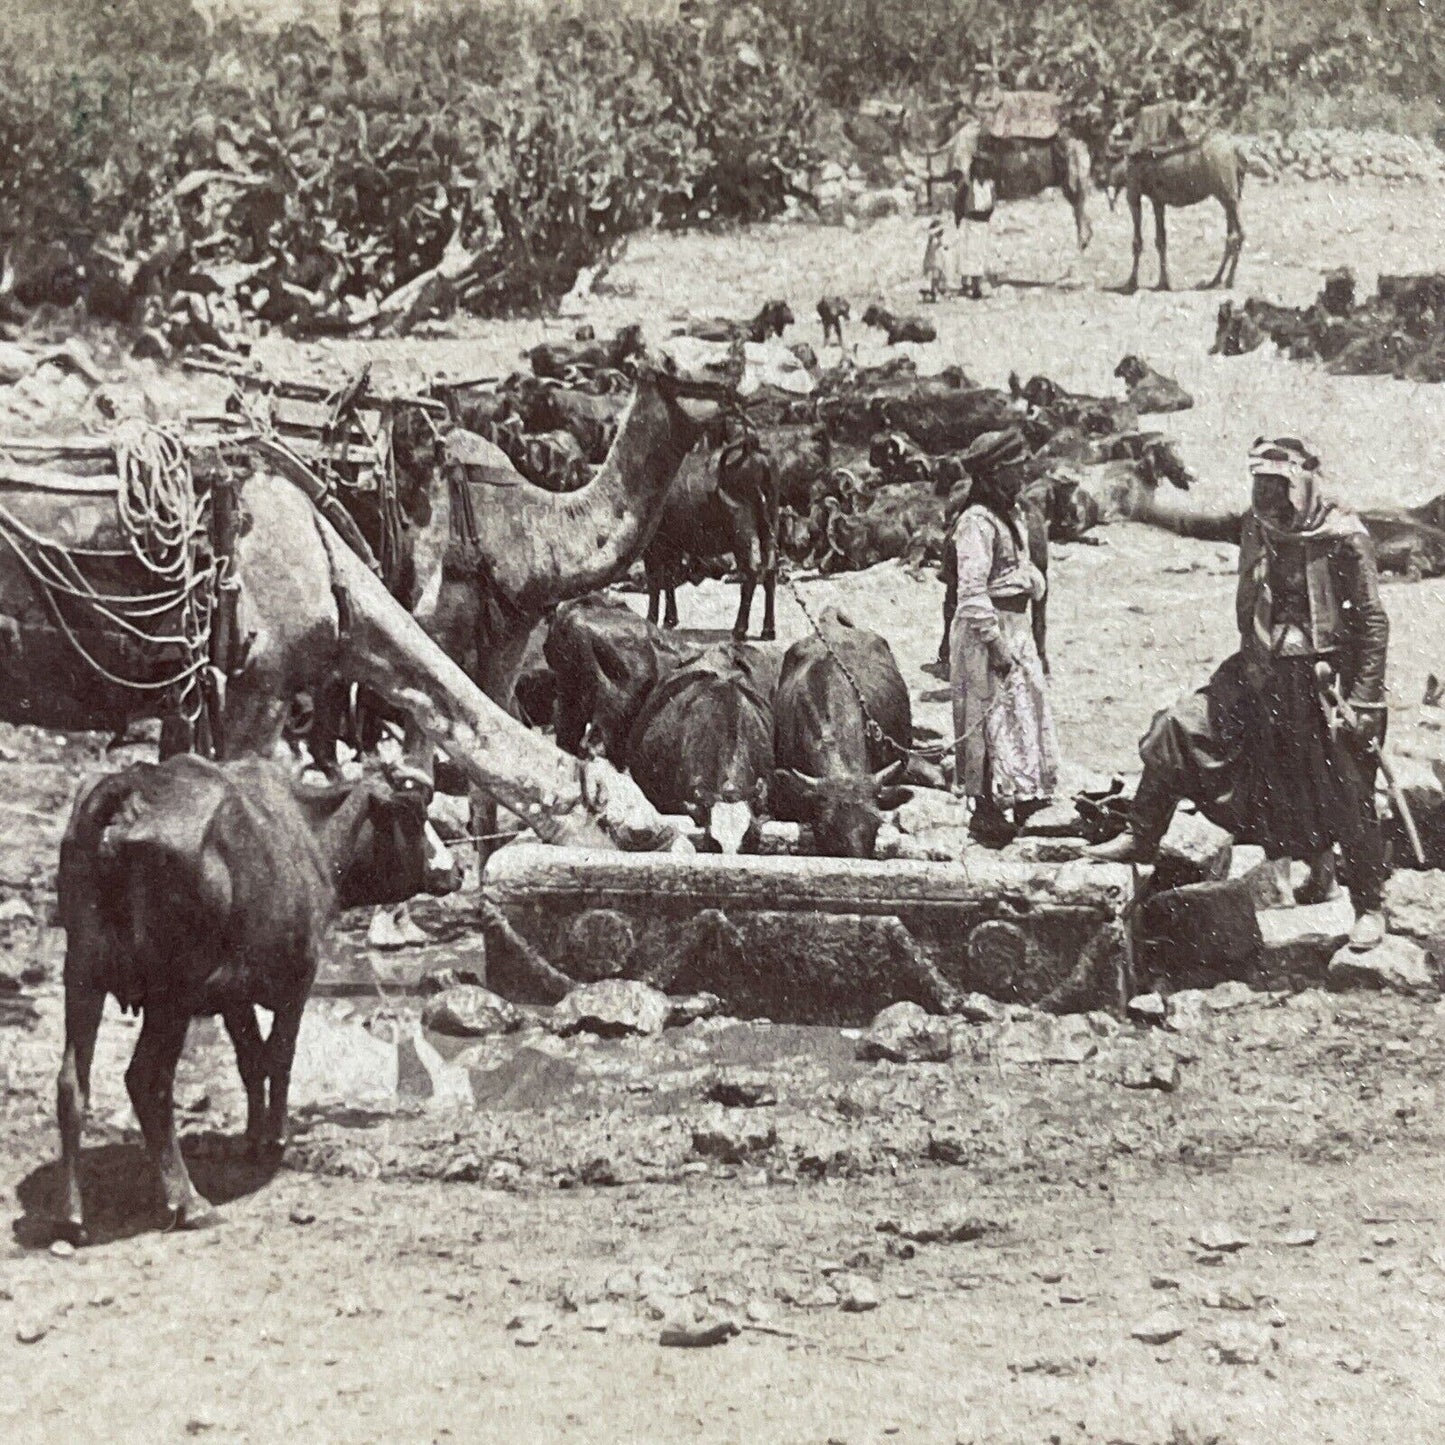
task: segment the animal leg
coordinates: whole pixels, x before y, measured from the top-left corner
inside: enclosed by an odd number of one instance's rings
[[[763,578],[764,598],[764,614],[760,639],[766,641],[776,640],[775,613],[775,599],[777,579],[776,562],[766,570]]]
[[[739,608],[732,632],[734,640],[742,640],[746,638],[750,621],[750,614],[757,583],[756,574],[750,571],[744,571],[740,579],[739,590]]]
[[[66,1040],[64,1055],[57,1083],[57,1112],[61,1138],[64,1199],[61,1216],[62,1230],[73,1244],[87,1243],[79,1175],[79,1155],[82,1132],[89,1108],[90,1074],[96,1037],[103,1012],[105,994],[96,991],[67,989],[65,1019]]]
[[[166,1208],[174,1229],[199,1229],[218,1223],[221,1217],[195,1189],[184,1164],[175,1132],[173,1094],[175,1069],[184,1045],[189,1022],[187,1016],[148,1006],[145,1010],[140,1038],[126,1075],[127,1089],[143,1132],[148,1152],[159,1174]]]
[[[235,1051],[237,1064],[247,1099],[246,1145],[251,1158],[259,1157],[262,1148],[266,1115],[267,1054],[253,1007],[247,1004],[223,1010],[223,1020]]]
[[[279,1157],[284,1151],[287,1140],[287,1121],[290,1080],[305,997],[277,1008],[270,1036],[267,1040],[269,1087],[265,1145]]]
[[[677,578],[673,575],[669,575],[665,584],[665,610],[663,624],[664,629],[676,629],[679,625],[679,620],[676,597]]]
[[[1223,285],[1232,289],[1244,239],[1244,234],[1238,201],[1226,202],[1227,229],[1225,258],[1228,263]]]
[[[1152,202],[1155,220],[1155,241],[1159,262],[1159,279],[1157,285],[1157,290],[1166,292],[1171,290],[1167,267],[1167,246],[1166,239],[1165,206],[1161,200],[1153,197]]]
[[[648,606],[646,619],[649,624],[655,625],[659,622],[661,589],[661,580],[653,569],[647,567],[646,576],[648,595]]]
[[[1142,196],[1131,188],[1128,192],[1127,198],[1132,222],[1132,252],[1133,262],[1130,275],[1123,288],[1125,294],[1131,294],[1137,291],[1140,266],[1143,247],[1142,230]]]

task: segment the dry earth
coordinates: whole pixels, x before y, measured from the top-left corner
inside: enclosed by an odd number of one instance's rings
[[[1431,1004],[1359,995],[1251,999],[1167,1034],[1105,1023],[961,1025],[950,1064],[860,1065],[839,1031],[705,1024],[632,1043],[560,1041],[532,1028],[468,1056],[478,1109],[449,1112],[436,1103],[306,1110],[285,1172],[263,1181],[230,1154],[238,1091],[213,1029],[200,1029],[180,1087],[199,1182],[226,1203],[227,1227],[198,1237],[155,1234],[120,1078],[131,1032],[112,1016],[103,1031],[89,1177],[101,1243],[69,1257],[36,1248],[53,1153],[52,1084],[60,1031],[55,931],[10,924],[9,966],[47,969],[36,1030],[0,1027],[5,1187],[15,1190],[16,1243],[0,1260],[0,1431],[6,1439],[631,1440],[1224,1442],[1435,1441],[1445,1433],[1440,1361],[1445,1284],[1440,1112],[1445,1039]],[[1104,213],[1092,252],[1078,259],[1060,202],[1003,211],[997,255],[1018,285],[937,308],[943,351],[985,382],[1042,369],[1068,385],[1102,391],[1127,350],[1178,376],[1199,405],[1166,423],[1201,476],[1200,505],[1238,501],[1245,447],[1261,429],[1302,430],[1318,438],[1341,490],[1361,503],[1410,502],[1436,493],[1445,417],[1440,389],[1328,376],[1269,356],[1209,358],[1215,297],[1106,294],[1127,268],[1127,223]],[[1135,740],[1154,706],[1204,677],[1230,646],[1232,557],[1217,548],[1116,526],[1097,548],[1060,549],[1051,612],[1056,706],[1072,773],[1133,766]],[[852,233],[803,228],[640,240],[612,279],[633,294],[596,303],[598,326],[682,310],[741,311],[786,294],[816,343],[811,302],[824,289],[909,304],[925,223],[907,219]],[[1360,274],[1445,267],[1440,189],[1364,185],[1251,188],[1240,289],[1297,302],[1313,294],[1322,268],[1349,262]],[[9,893],[51,875],[59,817],[96,744],[6,729],[0,877]],[[888,566],[866,575],[804,584],[811,603],[834,600],[893,640],[927,722],[945,727],[938,684],[919,670],[937,645],[938,584]],[[337,375],[367,349],[396,374],[495,372],[556,324],[519,323],[375,348],[262,346],[272,365]],[[1395,635],[1390,678],[1395,750],[1440,753],[1418,705],[1427,671],[1440,669],[1445,583],[1387,588]],[[1204,210],[1173,217],[1171,266],[1180,282],[1212,272],[1220,225]],[[661,1347],[662,1319],[699,1306],[745,1323],[741,1335],[710,1350]],[[721,1114],[705,1093],[718,1070],[745,1068],[778,1102]],[[681,597],[686,622],[717,627],[731,617],[733,590],[711,584]],[[973,1218],[965,1243],[913,1243],[878,1224],[925,1232]],[[1175,1090],[1123,1088],[1124,1072],[1178,1067]],[[1161,1308],[1178,1337],[1150,1345],[1130,1332]],[[1248,1243],[1229,1252],[1192,1242],[1218,1222]],[[790,597],[779,608],[785,638],[804,625]],[[328,1003],[314,1010],[321,1021],[375,1006]]]

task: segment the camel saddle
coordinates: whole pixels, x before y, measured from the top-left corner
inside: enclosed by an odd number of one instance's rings
[[[983,117],[985,136],[993,140],[1019,140],[1046,141],[1058,136],[1062,126],[1062,98],[1053,93],[1040,91],[1014,91],[1000,93],[994,106]]]
[[[1202,141],[1203,133],[1191,132],[1177,106],[1172,103],[1157,103],[1142,107],[1138,114],[1128,150],[1128,156],[1156,160],[1191,149]]]

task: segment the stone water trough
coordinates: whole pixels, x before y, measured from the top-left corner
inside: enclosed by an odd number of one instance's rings
[[[1122,921],[1132,887],[1129,869],[1096,863],[1028,864],[977,852],[961,863],[774,855],[745,856],[609,853],[516,843],[492,855],[482,879],[483,897],[531,949],[554,968],[579,983],[619,977],[643,981],[672,994],[713,993],[731,1015],[802,1024],[863,1025],[887,1004],[909,999],[932,1009],[946,1009],[951,990],[1061,1010],[1122,1006],[1130,986],[1129,950]],[[489,944],[487,969],[514,994],[520,978]]]

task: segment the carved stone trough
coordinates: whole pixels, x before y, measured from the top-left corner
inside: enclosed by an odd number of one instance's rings
[[[953,989],[1062,1010],[1121,1006],[1130,985],[1128,949],[1120,920],[1131,896],[1129,870],[1095,863],[1026,864],[982,854],[964,864],[790,856],[745,856],[608,853],[515,843],[493,854],[482,877],[483,897],[540,958],[577,982],[616,977],[642,980],[672,993],[712,992],[733,1015],[793,1023],[865,1024],[881,1006],[904,999],[940,1009]],[[515,992],[523,977],[488,944],[496,985]]]

